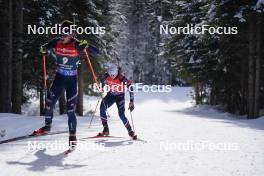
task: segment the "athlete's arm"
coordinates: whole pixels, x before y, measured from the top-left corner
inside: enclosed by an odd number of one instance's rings
[[[80,51],[80,54],[83,50],[87,48],[88,49],[88,53],[93,56],[94,56],[100,53],[99,49],[95,47],[95,46],[91,44],[86,40],[82,40],[80,41],[74,38],[77,44],[76,47],[79,53]]]
[[[130,102],[134,102],[134,93],[133,86],[129,86],[128,89],[129,89],[130,101]]]
[[[134,92],[133,88],[132,83],[129,79],[128,82],[127,86],[129,91],[130,97],[129,108],[127,108],[131,111],[133,111],[135,107],[134,104]]]
[[[109,75],[107,74],[109,73],[105,73],[102,77],[101,81],[102,89],[103,89],[106,84],[105,81]]]
[[[134,102],[134,93],[133,86],[129,86],[128,88],[129,90],[130,98],[130,102]]]
[[[55,38],[50,41],[50,42],[43,45],[40,47],[47,49],[45,50],[49,50],[55,48],[55,47],[60,39],[61,38]]]
[[[75,38],[72,39],[75,40],[76,44],[76,48],[80,54],[81,53],[82,53],[84,49],[88,48],[89,44],[87,41],[88,40],[79,40]]]
[[[124,76],[122,80],[122,81],[127,87],[129,91],[130,98],[130,102],[134,102],[134,90],[132,85],[132,81],[127,79],[125,76]]]

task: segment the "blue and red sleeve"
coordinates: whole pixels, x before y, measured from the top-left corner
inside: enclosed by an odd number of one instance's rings
[[[119,77],[122,83],[124,83],[127,87],[129,91],[130,99],[131,102],[135,101],[134,100],[134,92],[132,84],[132,81],[126,78],[124,75],[120,74],[119,73]]]
[[[109,75],[108,73],[104,73],[104,75],[103,75],[101,80],[102,88],[105,86],[105,81]]]

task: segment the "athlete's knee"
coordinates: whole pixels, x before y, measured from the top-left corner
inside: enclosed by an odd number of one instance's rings
[[[54,104],[51,100],[50,103],[47,98],[46,102],[45,111],[45,116],[48,117],[48,116],[52,117],[53,115]]]
[[[46,110],[48,110],[48,111],[53,109],[55,105],[56,100],[55,99],[55,94],[51,91],[49,91],[46,99]]]
[[[124,99],[120,101],[119,101],[117,105],[118,107],[118,109],[124,109],[125,107],[125,100]]]
[[[124,99],[122,102],[121,100],[118,104],[118,113],[120,117],[125,115],[125,108]]]
[[[75,121],[76,120],[75,109],[75,105],[73,104],[69,105],[67,105],[67,113],[69,121]]]
[[[126,124],[128,121],[126,116],[125,115],[125,108],[119,108],[118,111],[119,116],[123,123],[124,124]]]
[[[76,104],[77,101],[75,100],[77,100],[75,96],[75,98],[71,99],[73,98],[68,99],[67,102],[67,109],[70,113],[73,109],[74,112]]]
[[[74,102],[69,101],[71,102],[69,102],[68,100],[67,105],[67,114],[69,118],[69,120],[72,119],[76,119],[75,113],[75,109],[76,103]]]
[[[128,120],[126,116],[124,115],[126,114],[123,114],[119,116],[125,126],[128,122]]]
[[[125,109],[118,109],[118,113],[120,117],[120,118],[124,116],[125,116]]]
[[[74,94],[74,95],[68,98],[67,101],[68,104],[76,104],[77,100],[78,94],[77,90],[74,91],[70,94]],[[67,93],[68,93],[68,92],[67,91]]]

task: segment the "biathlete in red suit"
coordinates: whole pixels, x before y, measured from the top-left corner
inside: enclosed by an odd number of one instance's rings
[[[118,112],[119,116],[127,130],[130,137],[131,137],[136,140],[136,135],[132,129],[130,124],[126,116],[125,115],[125,88],[127,87],[129,91],[130,97],[129,110],[133,112],[134,106],[134,96],[133,87],[131,87],[131,81],[126,78],[125,76],[120,73],[118,68],[117,66],[113,66],[109,68],[107,73],[105,73],[103,81],[102,80],[103,87],[107,85],[109,89],[108,93],[107,94],[103,99],[100,106],[100,115],[103,127],[103,131],[98,134],[100,136],[108,136],[109,134],[109,130],[107,120],[107,116],[106,112],[109,107],[116,103],[118,110]]]

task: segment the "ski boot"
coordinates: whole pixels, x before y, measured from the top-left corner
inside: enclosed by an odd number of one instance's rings
[[[48,134],[50,132],[51,128],[51,126],[50,125],[46,125],[34,131],[33,134],[34,135],[38,136]]]
[[[134,140],[137,140],[137,135],[133,132],[135,131],[130,130],[132,131],[128,132],[129,136]]]
[[[128,134],[133,140],[137,140],[137,136],[132,129],[129,123],[126,125],[126,126],[128,133]]]
[[[106,120],[102,120],[102,122],[103,128],[104,128],[102,132],[99,132],[97,136],[99,137],[108,136],[109,136],[109,131],[108,124]]]
[[[102,132],[99,132],[97,136],[101,137],[105,136],[109,136],[109,128],[107,127],[108,128],[104,128]]]
[[[76,147],[77,143],[77,139],[75,134],[70,134],[69,139],[69,146],[70,150],[74,150]]]

